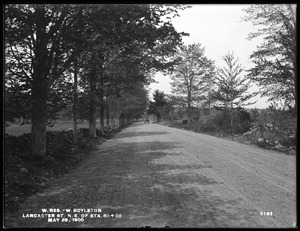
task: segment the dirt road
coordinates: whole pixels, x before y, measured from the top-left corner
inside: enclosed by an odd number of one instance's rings
[[[15,214],[15,219],[10,225],[23,227],[167,227],[294,227],[296,220],[296,156],[291,156],[246,145],[210,136],[177,129],[154,124],[135,123],[121,132],[112,139],[104,143],[79,167],[58,180],[43,192],[28,199],[21,210]],[[68,212],[67,209],[85,209]],[[43,213],[41,209],[49,209]]]

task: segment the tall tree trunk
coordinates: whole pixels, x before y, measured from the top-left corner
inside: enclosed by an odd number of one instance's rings
[[[104,112],[105,108],[104,101],[104,69],[103,71],[104,58],[102,55],[100,58],[101,61],[100,66],[101,64],[100,79],[100,96],[99,94],[100,100],[100,129],[102,135],[104,132]]]
[[[233,104],[231,101],[231,108],[229,109],[231,109],[230,113],[230,117],[231,121],[230,120],[231,130],[231,135],[233,135]]]
[[[164,106],[162,106],[162,109],[161,116],[162,114],[161,119],[162,123],[165,119],[164,118],[164,113],[165,109],[164,111]]]
[[[170,112],[170,117],[172,123],[173,121],[173,109],[171,109]]]
[[[90,104],[89,115],[89,136],[94,138],[95,136],[96,138],[96,108],[94,104]]]
[[[73,108],[73,143],[77,144],[77,101],[78,97],[77,92],[78,91],[77,80],[78,76],[77,75],[77,60],[75,60],[74,63],[74,91]]]
[[[293,71],[295,79],[294,83],[295,83],[294,87],[294,91],[295,107],[295,114],[297,119],[297,113],[298,103],[298,92],[297,88],[298,84],[297,86],[298,79],[296,67],[296,62],[293,62],[294,66],[293,67]],[[295,137],[297,137],[297,120],[296,118],[295,122]]]
[[[35,57],[33,70],[32,93],[32,106],[31,113],[32,111],[31,144],[31,156],[33,157],[42,156],[46,155],[46,133],[47,111],[47,104],[48,82],[47,78],[49,70],[47,59],[47,45],[45,37],[46,27],[44,9],[43,7],[37,7],[35,12],[36,18],[36,36]]]
[[[90,85],[90,90],[89,109],[89,133],[90,137],[96,137],[96,75],[95,77],[96,71],[92,70],[89,77]]]
[[[133,123],[132,122],[132,117],[129,115],[127,115],[126,118],[126,125]]]
[[[104,98],[103,89],[102,85],[103,81],[101,79],[100,93],[99,98],[100,96],[100,130],[102,135],[104,132],[104,109],[105,111]]]
[[[102,95],[100,93],[100,130],[102,135],[104,132],[104,113],[105,111],[103,99]]]
[[[36,77],[32,84],[32,114],[31,141],[32,143],[31,148],[32,152],[31,153],[32,157],[41,156],[46,155],[46,132],[47,112],[47,108],[46,104],[47,100],[47,83],[45,83],[45,79],[41,76],[36,76]],[[35,74],[39,75],[38,72]]]
[[[208,98],[209,96],[208,103],[208,110],[209,108],[208,113],[208,118],[210,122],[211,114],[211,93],[209,89],[209,91]]]
[[[120,122],[121,112],[119,111],[117,111],[116,116],[116,122],[115,120],[116,125],[116,129],[119,129],[121,125]]]
[[[198,121],[201,121],[201,106],[199,106],[198,111],[198,117],[199,115]],[[204,107],[203,112],[205,109]]]
[[[107,103],[106,108],[106,115],[107,129],[110,130],[110,118],[109,107]]]
[[[191,116],[191,87],[188,87],[188,91],[187,100],[188,108],[187,112],[188,116],[188,124],[190,124]]]
[[[93,138],[97,137],[96,136],[96,109],[94,105],[90,107],[89,123],[89,136]]]
[[[119,127],[123,127],[124,125],[124,114],[121,113],[119,117]]]

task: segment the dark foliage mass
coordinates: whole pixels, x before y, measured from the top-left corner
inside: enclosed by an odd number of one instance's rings
[[[63,110],[69,111],[75,121],[79,118],[89,120],[90,136],[96,137],[96,117],[100,116],[101,132],[104,128],[104,119],[106,118],[108,127],[112,125],[112,121],[116,119],[117,127],[123,124],[125,120],[119,121],[120,116],[126,117],[129,122],[144,110],[147,103],[147,94],[145,86],[151,83],[153,72],[158,71],[170,71],[174,63],[172,56],[176,51],[177,46],[181,44],[182,36],[188,35],[175,30],[170,19],[177,16],[179,11],[188,7],[181,5],[145,5],[132,4],[124,5],[102,4],[7,4],[4,8],[5,32],[5,101],[6,107],[5,120],[11,122],[19,118],[31,119],[32,129],[30,156],[40,156],[46,154],[46,125],[48,119],[57,119],[57,115]]]
[[[296,83],[297,83],[296,64],[296,5],[288,4],[268,4],[264,5],[253,5],[245,9],[247,15],[243,20],[252,22],[255,25],[260,25],[262,29],[257,32],[249,34],[249,40],[258,37],[262,37],[264,41],[252,54],[250,57],[251,61],[254,63],[254,67],[248,70],[248,76],[256,83],[260,86],[261,94],[269,97],[270,100],[283,100],[286,106],[297,106],[297,98]]]

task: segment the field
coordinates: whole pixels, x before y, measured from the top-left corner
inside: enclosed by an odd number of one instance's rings
[[[23,125],[21,126],[17,124],[11,124],[10,126],[6,127],[5,128],[5,133],[6,133],[13,136],[19,136],[26,133],[30,133],[31,131],[31,125],[29,124]],[[73,127],[73,123],[72,122],[64,121],[59,121],[55,122],[53,127],[47,127],[47,131],[55,131],[59,130],[61,131],[65,130],[65,131]],[[77,125],[78,128],[88,128],[89,126],[88,122],[78,122]],[[99,123],[101,122],[97,121],[98,124],[97,125],[99,125]],[[98,129],[99,126],[97,126]]]

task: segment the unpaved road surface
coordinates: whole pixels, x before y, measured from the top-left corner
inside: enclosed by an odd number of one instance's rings
[[[154,227],[247,227],[294,227],[296,220],[296,157],[210,136],[154,124],[135,123],[101,145],[78,167],[56,181],[42,193],[33,196],[27,200],[21,210],[15,213],[6,226],[29,227],[143,227],[149,226]],[[49,222],[47,218],[40,218],[41,214],[55,217],[57,222]],[[87,209],[80,212],[67,212],[66,209]],[[42,212],[41,208],[48,209],[48,212]],[[60,210],[49,212],[50,208]],[[102,209],[96,212],[88,209]],[[29,219],[30,214],[37,217]],[[82,215],[85,219],[76,219]]]

